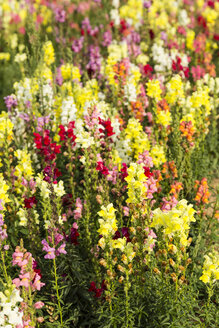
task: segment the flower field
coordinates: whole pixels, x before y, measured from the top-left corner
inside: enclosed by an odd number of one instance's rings
[[[182,328],[215,328],[219,325],[218,304],[219,255],[217,241],[219,216],[218,195],[218,172],[219,42],[219,0],[194,0],[0,0],[0,259],[0,328]]]

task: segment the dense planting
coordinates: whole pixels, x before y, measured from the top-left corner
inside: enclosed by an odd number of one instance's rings
[[[86,1],[68,0],[0,0],[1,43],[0,48],[1,73],[0,152],[0,328],[66,327],[85,328],[214,328],[218,325],[217,312],[218,301],[217,282],[219,278],[217,236],[219,213],[217,199],[218,139],[217,112],[219,101],[218,54],[219,2],[199,0],[111,0],[90,0]]]

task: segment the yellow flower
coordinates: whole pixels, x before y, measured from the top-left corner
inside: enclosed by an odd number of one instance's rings
[[[54,49],[51,41],[47,41],[44,45],[43,47],[44,55],[44,61],[49,67],[53,62],[54,64],[55,58]]]
[[[28,154],[26,150],[19,150],[19,149],[14,153],[18,160],[18,164],[15,168],[15,170],[14,175],[20,179],[23,177],[28,180],[30,180],[33,176],[33,170],[32,168],[30,154]]]
[[[129,168],[127,169],[128,175],[125,179],[128,184],[127,189],[128,187],[128,198],[126,202],[136,204],[140,202],[144,199],[146,198],[146,193],[147,189],[146,188],[145,183],[147,179],[144,173],[143,167],[142,164],[132,163],[131,163]]]
[[[180,75],[174,75],[176,76],[172,77],[170,81],[167,85],[168,93],[167,91],[166,99],[168,103],[173,104],[177,102],[179,99],[179,101],[185,98],[184,93],[183,87],[183,83],[181,78]]]
[[[157,115],[157,123],[163,125],[165,127],[166,127],[171,124],[172,120],[171,113],[168,111],[164,111],[162,110],[158,112]]]
[[[100,227],[98,230],[99,234],[104,236],[107,237],[112,237],[112,236],[118,229],[117,225],[117,221],[115,215],[116,210],[114,208],[112,203],[107,206],[108,207],[102,206],[101,207],[101,211],[98,212],[98,215],[103,218],[102,219],[98,219],[99,225],[100,223]]]
[[[160,87],[160,82],[157,80],[150,80],[147,84],[147,95],[152,98],[153,98],[157,101],[161,100],[161,97],[162,91]]]
[[[195,210],[193,209],[191,204],[187,206],[187,201],[183,199],[183,200],[179,201],[176,206],[169,211],[164,212],[159,207],[153,211],[153,221],[150,227],[154,227],[158,228],[162,227],[165,235],[169,235],[179,237],[181,245],[187,246],[187,240],[190,222],[195,222],[194,214]]]
[[[13,138],[13,124],[8,117],[8,115],[6,112],[2,112],[0,115],[0,147],[2,147],[5,143],[5,141],[11,142],[11,141]]]
[[[162,146],[156,145],[151,149],[150,154],[153,160],[154,165],[157,167],[158,167],[165,162],[166,162],[166,159],[164,150]]]
[[[198,279],[202,280],[205,284],[210,282],[211,280],[214,282],[219,279],[219,254],[215,251],[211,253],[208,253],[210,254],[204,256],[205,258],[205,260],[203,266],[203,273],[201,277]]]
[[[0,173],[0,198],[1,202],[0,204],[3,208],[4,210],[5,208],[5,204],[9,202],[10,202],[10,200],[8,196],[7,192],[9,188],[9,187],[6,183],[3,177],[2,173]]]

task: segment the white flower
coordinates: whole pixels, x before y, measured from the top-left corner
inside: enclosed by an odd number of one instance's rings
[[[120,0],[112,0],[112,6],[113,6],[118,9],[120,4]]]
[[[57,197],[62,197],[65,193],[63,182],[61,179],[58,184],[54,184],[53,187],[54,187],[54,191]]]
[[[40,193],[41,197],[45,199],[49,198],[49,196],[51,192],[48,188],[48,184],[47,182],[43,180],[42,176],[39,173],[36,179],[36,184],[39,189],[40,189]]]
[[[18,62],[23,62],[27,59],[27,55],[24,53],[22,54],[16,54],[15,59],[14,57],[14,61],[20,63]]]
[[[82,148],[88,148],[95,143],[94,140],[94,138],[90,136],[89,132],[84,131],[82,132],[81,133],[81,134],[77,136],[76,141]]]
[[[70,96],[66,98],[68,99],[63,100],[61,110],[62,108],[61,117],[61,122],[63,125],[67,125],[69,122],[77,120],[76,119],[76,115],[77,109],[74,102],[74,98],[71,96]]]
[[[26,212],[25,209],[21,208],[20,208],[17,214],[18,214],[20,220],[19,225],[21,226],[25,226],[26,228],[28,220],[26,216]]]
[[[120,22],[120,18],[118,9],[112,9],[110,12],[111,19],[112,19],[115,25],[115,26],[119,26]]]
[[[129,101],[125,103],[128,104],[128,102],[136,102],[137,96],[136,88],[134,84],[129,82],[128,81],[125,85],[124,90],[126,99]]]

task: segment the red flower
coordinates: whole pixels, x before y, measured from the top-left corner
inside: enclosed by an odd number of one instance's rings
[[[149,178],[150,177],[154,175],[152,174],[154,173],[150,172],[150,168],[148,167],[142,167],[144,168],[144,172],[145,176]]]
[[[121,175],[121,179],[123,180],[128,176],[127,167],[126,163],[122,163],[122,167],[123,166],[121,170],[122,174]]]
[[[32,208],[36,203],[37,205],[37,202],[35,196],[32,196],[34,197],[26,198],[24,199],[25,207],[28,208]]]
[[[106,166],[105,167],[103,162],[97,162],[97,165],[96,170],[100,171],[104,176],[107,176],[109,174],[109,170],[108,169]]]
[[[106,121],[105,121],[100,118],[99,119],[99,123],[105,128],[103,129],[99,129],[100,133],[103,133],[105,137],[109,137],[115,134],[113,131],[113,126],[112,128],[111,121],[109,119]]]
[[[153,71],[153,68],[148,64],[143,67],[144,71],[145,74],[150,77]]]

